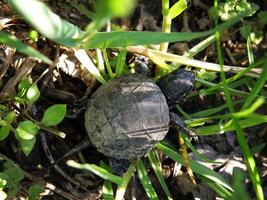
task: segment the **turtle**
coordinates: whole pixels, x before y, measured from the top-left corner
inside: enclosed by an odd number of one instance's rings
[[[170,126],[176,129],[180,129],[190,134],[193,133],[186,126],[182,119],[175,113],[170,110],[193,90],[195,81],[195,73],[191,71],[182,69],[178,69],[173,71],[155,82],[148,77],[141,74],[132,73],[124,75],[116,79],[111,80],[97,89],[91,97],[87,105],[84,117],[84,125],[89,137],[82,142],[83,145],[79,145],[72,150],[72,153],[91,144],[101,153],[110,158],[113,164],[124,160],[127,161],[145,156],[155,145],[165,138]],[[57,163],[70,154],[63,156]]]

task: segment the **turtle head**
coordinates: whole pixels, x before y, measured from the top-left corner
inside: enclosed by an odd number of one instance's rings
[[[170,103],[176,103],[180,101],[192,91],[194,87],[195,81],[195,74],[194,72],[182,69],[178,69],[161,78],[157,83],[158,85],[161,89]]]

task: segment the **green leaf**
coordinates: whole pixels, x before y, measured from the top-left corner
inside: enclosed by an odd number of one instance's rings
[[[4,118],[5,121],[9,123],[12,123],[14,121],[15,117],[15,113],[16,112],[12,111],[8,113]]]
[[[261,27],[259,28],[263,28],[267,23],[267,11],[262,11],[258,12],[258,15],[257,15],[259,19],[258,20]]]
[[[31,82],[30,82],[29,78],[25,77],[27,78],[24,78],[20,81],[18,85],[18,89],[20,94],[19,95],[20,97],[24,97],[23,96],[26,92],[31,86]]]
[[[28,191],[29,196],[29,200],[35,200],[39,199],[40,194],[45,191],[45,189],[43,185],[39,184],[34,184],[36,185],[31,186]]]
[[[204,80],[211,81],[212,81],[217,78],[216,72],[208,71],[204,69],[201,69],[197,71],[197,77]]]
[[[254,154],[259,153],[266,147],[266,143],[263,143],[256,145],[251,148],[251,153]]]
[[[16,184],[20,182],[22,179],[23,181],[24,176],[23,172],[20,167],[16,165],[14,166],[11,162],[7,161],[4,164],[4,166],[5,170],[3,171],[8,177],[8,181],[7,185],[10,185],[12,183],[16,183]]]
[[[40,96],[40,92],[38,88],[36,83],[32,84],[28,90],[26,95],[28,100],[29,100],[31,104],[38,100]]]
[[[58,124],[64,119],[66,112],[66,105],[60,104],[56,104],[51,106],[45,111],[42,121],[41,119],[41,123],[42,123],[47,126],[54,126]]]
[[[25,103],[26,101],[26,95],[28,90],[31,86],[32,84],[29,78],[27,77],[24,78],[19,82],[18,87],[18,92],[15,98],[16,102],[21,103]]]
[[[187,7],[187,1],[185,0],[180,0],[178,1],[171,7],[169,11],[171,18],[172,19],[173,19],[182,13]]]
[[[36,142],[36,138],[34,137],[30,140],[25,140],[21,139],[20,142],[22,150],[25,154],[27,156],[30,154]]]
[[[245,38],[243,39],[247,39],[249,36],[252,30],[252,29],[251,25],[245,25],[241,27],[240,30],[241,35]]]
[[[9,134],[11,129],[11,125],[9,124],[5,125],[7,126],[1,126],[0,129],[0,141],[2,141],[6,139]]]
[[[9,3],[14,10],[20,15],[24,17],[22,18],[29,23],[33,28],[46,37],[61,44],[68,46],[77,46],[77,40],[81,35],[82,33],[80,29],[74,25],[62,19],[57,15],[50,10],[48,6],[46,6],[43,2],[36,0],[19,1],[17,0],[9,0]]]
[[[31,40],[35,42],[37,42],[39,37],[39,36],[38,32],[34,30],[30,30],[29,34],[28,35],[30,40]]]
[[[28,140],[32,140],[38,132],[39,128],[36,124],[31,121],[30,121],[26,120],[28,121],[23,121],[19,123],[17,130],[16,128],[17,134],[17,136],[20,138],[18,139]]]
[[[8,107],[2,104],[0,104],[0,114],[2,114],[3,112],[5,112],[3,113],[8,112],[9,108],[8,110]]]
[[[234,168],[233,177],[233,182],[234,192],[232,197],[231,198],[227,198],[227,200],[234,200],[239,199],[246,200],[250,199],[247,193],[245,185],[245,179],[247,178],[247,174],[245,172],[238,168]]]
[[[5,44],[10,47],[15,48],[19,52],[29,56],[35,57],[43,61],[43,62],[48,64],[51,65],[53,64],[53,61],[52,61],[44,55],[38,51],[31,47],[23,43],[15,37],[7,34],[3,32],[0,31],[0,44]],[[19,2],[24,2],[22,1],[16,1]]]

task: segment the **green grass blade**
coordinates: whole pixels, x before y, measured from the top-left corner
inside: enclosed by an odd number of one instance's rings
[[[148,154],[148,157],[151,165],[158,179],[158,180],[162,187],[168,199],[173,199],[170,193],[166,183],[163,176],[160,168],[154,151],[150,151]]]
[[[209,159],[197,151],[197,150],[192,144],[190,140],[187,135],[184,135],[183,137],[186,143],[186,144],[190,150],[195,154],[198,159],[209,163],[216,163],[216,161],[212,160]]]
[[[113,73],[112,68],[110,64],[109,59],[107,52],[107,50],[105,47],[103,50],[102,48],[102,53],[106,68],[108,72],[109,76],[111,79],[115,78],[115,74]]]
[[[238,168],[236,168],[235,170],[234,168],[233,178],[233,182],[234,192],[232,197],[230,198],[225,198],[228,200],[242,199],[243,200],[249,200],[248,194],[247,194],[244,182],[245,182],[245,178],[247,178],[245,172]]]
[[[100,49],[95,49],[96,53],[96,60],[98,69],[103,77],[106,78],[106,74],[105,69],[104,59],[102,53]]]
[[[235,127],[232,122],[230,125],[226,126],[226,128],[224,124],[219,124],[207,126],[201,127],[197,129],[193,130],[199,135],[210,135],[221,134],[227,132],[236,130],[235,129]],[[267,116],[263,115],[258,115],[254,114],[250,116],[247,119],[239,120],[240,127],[242,128],[246,128],[258,125],[267,122]]]
[[[250,95],[251,96],[248,96],[246,100],[241,109],[244,109],[248,107],[253,102],[264,85],[267,79],[267,61],[263,66],[263,70],[261,76],[258,78],[256,83],[253,89],[251,90]]]
[[[102,76],[99,71],[90,58],[85,51],[86,50],[80,49],[79,50],[75,50],[75,52],[74,52],[76,57],[81,63],[91,74],[95,76],[95,77],[100,83],[105,84],[106,82],[106,81]]]
[[[250,93],[234,89],[233,89],[229,87],[228,89],[231,94],[242,97],[245,97],[250,95]],[[210,90],[210,88],[208,89],[204,89],[200,90],[200,94],[203,95],[209,95],[214,94],[219,92],[217,90],[223,90],[223,86],[219,86],[221,87],[216,88],[216,90]],[[211,86],[212,88],[217,86],[218,85],[213,83],[202,79],[196,78],[196,81],[204,85]]]
[[[205,91],[204,89],[202,94],[204,95],[211,91],[216,90],[223,87],[224,84],[229,84],[234,81],[237,80],[242,77],[248,72],[252,69],[266,63],[267,61],[267,57],[264,57],[255,63],[249,66],[244,70],[231,77],[226,80],[221,82],[210,88],[206,90]]]
[[[122,48],[119,54],[116,68],[116,73],[115,71],[116,77],[120,77],[123,73],[123,70],[125,65],[126,55],[127,53],[126,46]]]
[[[156,193],[148,176],[147,172],[143,163],[142,160],[139,159],[137,162],[137,170],[139,178],[142,184],[144,189],[145,189],[146,193],[149,198],[150,199],[155,200],[159,200],[159,199]]]
[[[265,100],[264,98],[258,98],[249,108],[241,110],[241,111],[234,113],[231,115],[235,118],[240,118],[249,117],[249,115],[253,114],[258,108],[264,104]]]
[[[25,0],[21,1],[15,0],[10,0],[8,1],[11,6],[19,15],[23,16],[23,19],[29,23],[33,28],[42,34],[46,37],[58,43],[68,46],[77,46],[77,40],[82,34],[81,30],[76,26],[62,19],[57,15],[51,11],[49,7],[42,2],[37,0]]]
[[[189,115],[192,117],[205,117],[213,115],[222,111],[228,108],[228,106],[226,105],[223,105],[213,108],[201,111],[200,111]],[[234,105],[236,105],[244,101],[240,100],[238,101],[233,102]]]
[[[23,43],[15,37],[0,31],[0,42],[1,44],[5,44],[10,47],[15,48],[16,48],[17,51],[23,54],[30,56],[35,57],[43,61],[43,62],[48,64],[51,65],[53,64],[53,61],[52,61],[44,55],[38,51],[31,47]]]
[[[246,163],[250,176],[251,181],[258,200],[262,200],[264,199],[263,190],[261,186],[260,178],[253,155],[251,153],[250,149],[243,131],[239,120],[235,118],[231,120],[235,130],[238,142],[244,156],[244,159]],[[223,58],[220,39],[220,32],[217,28],[215,35],[216,35],[216,45],[218,57],[218,59],[221,69],[221,79],[224,83],[223,85],[223,89],[228,107],[229,107],[230,113],[235,113],[235,109],[233,105],[231,96],[227,84],[225,84],[226,78],[225,73],[223,69]],[[218,0],[214,0],[214,7],[216,12],[215,21],[215,27],[218,28]],[[255,89],[253,99],[255,99],[257,93]],[[248,97],[251,99],[253,98]]]
[[[257,145],[252,147],[251,149],[251,153],[253,154],[260,153],[265,147],[267,143],[262,143]]]
[[[201,32],[190,32],[190,34],[185,32],[174,32],[170,33],[152,32],[139,32],[135,31],[123,32],[117,31],[119,32],[99,32],[95,34],[90,39],[87,43],[83,44],[83,48],[110,48],[121,47],[126,44],[129,46],[138,45],[157,44],[165,42],[173,42],[190,41],[202,37],[208,36],[214,33],[216,29],[210,29],[209,31]],[[219,27],[219,31],[224,31],[239,21],[243,16],[239,16],[221,24]]]
[[[231,193],[226,189],[220,185],[214,182],[212,182],[203,177],[201,177],[201,180],[206,183],[209,187],[215,191],[218,195],[224,199],[232,197],[232,193]]]
[[[79,28],[72,24],[62,19],[57,15],[50,10],[45,4],[39,1],[35,0],[23,0],[25,1],[10,0],[9,3],[19,14],[23,16],[26,21],[34,27],[37,31],[41,33],[48,38],[66,46],[78,46],[78,38],[82,37],[83,33]],[[120,47],[126,44],[129,45],[135,45],[156,44],[166,42],[170,42],[189,41],[197,38],[206,36],[210,35],[214,33],[215,29],[210,30],[205,32],[185,33],[168,33],[146,32],[111,32],[97,33],[83,46],[86,48],[103,48]],[[240,16],[232,19],[218,26],[218,30],[223,31],[239,21],[242,17],[246,15],[247,13]],[[31,12],[34,10],[39,12]]]
[[[244,156],[244,160],[245,160],[252,184],[258,200],[264,200],[264,196],[263,191],[261,184],[260,176],[257,168],[256,163],[252,154],[249,147],[245,137],[245,133],[243,131],[240,126],[240,123],[235,119],[233,120],[235,128],[237,134],[237,138],[241,149]]]
[[[222,186],[231,192],[232,190],[232,188],[231,187],[223,177],[214,171],[192,160],[190,160],[190,165],[193,171],[194,172],[204,177],[209,180]],[[176,152],[176,151],[172,149],[168,146],[165,144],[161,143],[156,145],[156,147],[173,160],[183,165],[184,165],[184,161],[181,155]]]
[[[78,46],[78,38],[82,37],[83,33],[79,28],[72,24],[62,19],[57,15],[50,10],[43,2],[35,0],[23,0],[25,1],[10,0],[9,3],[14,9],[18,14],[22,15],[27,22],[32,25],[34,29],[41,33],[48,38],[66,46]],[[197,38],[206,36],[210,35],[214,33],[215,29],[210,30],[205,32],[185,33],[174,33],[140,32],[111,32],[97,33],[83,46],[86,48],[102,48],[121,47],[125,45],[135,45],[156,44],[166,42],[170,42],[189,41]],[[225,30],[231,26],[239,21],[245,14],[244,15],[234,18],[218,26],[218,29],[221,31]],[[33,10],[39,12],[32,12]]]
[[[241,86],[243,86],[249,83],[252,79],[251,77],[243,77],[238,80],[227,85],[231,88],[237,88]]]
[[[115,200],[122,200],[126,191],[128,185],[135,171],[135,163],[132,163],[129,167],[127,171],[123,176],[123,182],[119,185],[118,186],[116,194]]]
[[[114,195],[112,185],[110,181],[105,180],[103,186],[102,190],[103,194],[103,199],[106,200],[114,200],[114,196],[112,195]]]
[[[250,37],[248,37],[247,40],[247,45],[248,59],[250,64],[253,64],[254,63],[254,59],[252,45]]]
[[[114,200],[114,194],[111,182],[107,180],[105,180],[102,188],[103,198],[105,200]],[[100,167],[101,167],[109,171],[110,171],[110,167],[107,165],[102,161],[100,161]]]
[[[67,163],[70,166],[74,168],[80,169],[87,170],[93,173],[106,180],[108,180],[118,185],[122,184],[123,180],[122,177],[115,175],[109,172],[109,171],[94,164],[81,164],[76,162],[72,160],[68,160]]]
[[[173,19],[182,13],[187,7],[187,1],[185,0],[180,0],[178,1],[170,8],[169,12],[171,19]]]

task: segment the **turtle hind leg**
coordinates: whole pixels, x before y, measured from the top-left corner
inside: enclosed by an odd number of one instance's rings
[[[125,159],[119,159],[113,158],[109,158],[109,164],[111,168],[114,173],[120,176],[124,176],[122,175],[127,171],[129,167],[131,162],[129,161],[131,160]]]
[[[75,146],[71,149],[65,154],[60,158],[54,162],[52,164],[51,162],[51,167],[55,166],[56,165],[66,158],[74,154],[75,153],[79,152],[84,149],[87,148],[92,145],[88,137],[87,137],[83,139],[79,144]]]
[[[197,139],[197,137],[195,133],[186,127],[186,125],[184,121],[176,114],[172,112],[170,112],[171,127],[172,125],[178,132],[178,138],[181,150],[182,155],[185,165],[188,174],[193,184],[196,185],[196,183],[194,175],[192,170],[190,164],[187,151],[187,147],[183,138],[181,132],[183,132],[194,138],[196,141]]]

